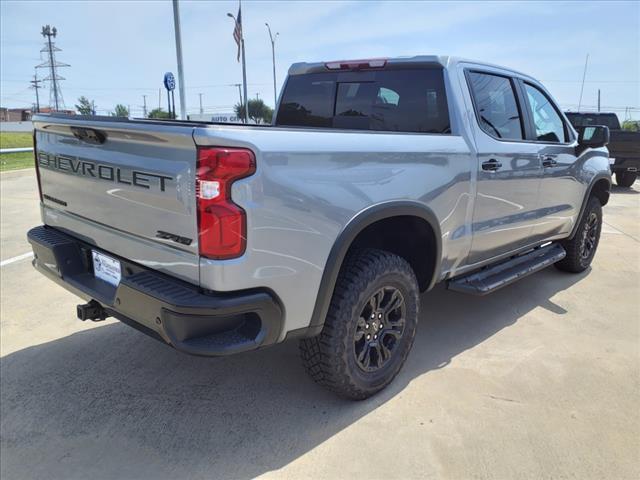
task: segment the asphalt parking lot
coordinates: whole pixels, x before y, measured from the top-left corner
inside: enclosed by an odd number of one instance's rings
[[[421,321],[414,348],[401,374],[386,392],[360,403],[339,400],[308,379],[299,362],[295,342],[230,358],[206,359],[183,355],[114,320],[86,324],[75,319],[76,297],[41,276],[31,267],[25,233],[39,222],[36,180],[31,170],[1,175],[1,304],[0,343],[1,475],[2,479],[214,478],[359,478],[517,478],[640,479],[640,181],[630,191],[614,187],[596,260],[590,270],[580,275],[568,275],[551,268],[482,299],[437,289],[423,296]]]

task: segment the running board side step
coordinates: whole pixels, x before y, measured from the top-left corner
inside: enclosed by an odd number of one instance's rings
[[[490,266],[475,272],[451,279],[447,283],[447,288],[454,291],[477,295],[486,295],[525,277],[541,270],[563,259],[567,255],[561,244],[553,243],[536,249],[530,252]]]

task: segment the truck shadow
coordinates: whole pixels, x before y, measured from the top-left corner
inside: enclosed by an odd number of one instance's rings
[[[539,306],[556,314],[560,323],[565,310],[553,303],[552,297],[589,274],[569,275],[549,269],[482,299],[455,293],[440,287],[422,297],[422,318],[412,353],[398,378],[382,393],[361,403],[338,399],[309,380],[299,363],[296,343],[290,343],[234,357],[211,359],[191,357],[177,352],[117,322],[97,327],[4,356],[1,363],[2,477],[91,478],[250,478],[285,466],[359,420],[401,392],[414,379],[447,366],[453,358],[518,321],[526,313]]]
[[[631,187],[621,187],[615,184],[611,186],[611,193],[618,195],[619,194],[629,194],[633,195],[638,194],[640,193],[637,189],[640,185],[635,184]]]

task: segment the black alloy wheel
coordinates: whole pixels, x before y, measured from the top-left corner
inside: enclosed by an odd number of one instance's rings
[[[404,333],[406,310],[403,294],[396,287],[386,286],[377,291],[367,302],[359,316],[354,337],[354,352],[358,366],[365,372],[373,372],[384,366],[391,358]]]

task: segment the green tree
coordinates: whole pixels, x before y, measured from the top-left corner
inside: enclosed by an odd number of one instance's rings
[[[96,110],[96,106],[94,101],[89,99],[84,96],[78,97],[78,102],[75,106],[79,114],[84,115],[95,115]]]
[[[125,105],[121,104],[117,104],[115,107],[114,113],[111,115],[118,117],[128,117],[129,115],[129,111],[127,107]]]
[[[158,109],[154,109],[149,112],[148,118],[157,119],[171,119],[171,115],[169,112],[165,111],[161,108],[156,108]]]
[[[630,131],[635,132],[640,132],[640,121],[636,120],[625,120],[622,125],[622,130]]]
[[[273,116],[273,109],[266,105],[262,99],[250,99],[248,103],[248,113],[249,119],[258,124],[263,123],[270,123]],[[237,103],[234,107],[234,112],[240,119],[244,119],[245,115],[245,104]]]

